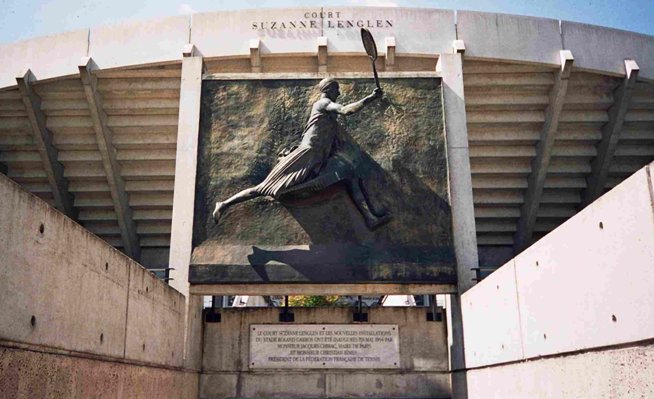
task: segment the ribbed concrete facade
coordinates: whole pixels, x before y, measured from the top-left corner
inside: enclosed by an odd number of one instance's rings
[[[654,39],[649,36],[555,20],[458,11],[395,9],[359,9],[345,8],[313,17],[311,9],[230,12],[170,18],[152,22],[97,28],[3,46],[0,51],[8,57],[0,72],[0,160],[8,176],[50,203],[55,204],[50,165],[46,167],[29,114],[34,113],[45,122],[41,129],[52,133],[51,151],[64,170],[57,184],[67,184],[77,221],[118,248],[126,248],[125,240],[135,241],[130,246],[144,250],[145,261],[154,257],[148,248],[168,249],[170,242],[180,90],[182,52],[190,43],[204,60],[206,73],[244,73],[243,78],[269,73],[368,72],[367,59],[346,28],[337,28],[338,21],[389,21],[392,27],[372,28],[380,47],[379,69],[384,73],[407,73],[434,72],[439,55],[465,49],[463,71],[477,238],[480,246],[517,246],[539,238],[576,213],[588,199],[610,188],[654,158],[654,84]],[[316,29],[291,30],[285,39],[272,29],[253,29],[253,21],[316,21]],[[572,59],[559,113],[551,113],[561,66],[560,50],[570,50]],[[79,71],[82,57],[91,57],[90,72],[101,108],[89,103]],[[38,109],[29,110],[15,82],[29,68],[32,73],[25,83],[30,87]],[[106,161],[107,155],[98,146],[97,128],[105,130],[115,151],[115,162]],[[635,60],[632,82],[628,81],[625,59]],[[126,198],[127,212],[121,211],[117,205],[120,197]],[[547,126],[554,133],[547,146],[544,141]],[[541,178],[530,188],[530,175],[540,173]],[[605,171],[601,181],[593,177],[603,167]],[[321,43],[326,43],[324,59],[320,59]],[[606,164],[593,166],[594,160],[606,159]],[[603,183],[601,188],[589,187],[590,182]],[[94,114],[99,114],[101,126],[94,122]],[[603,136],[611,145],[602,147]],[[620,94],[627,84],[628,96]]]

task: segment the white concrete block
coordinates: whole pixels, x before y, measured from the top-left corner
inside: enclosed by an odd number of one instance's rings
[[[353,53],[366,54],[361,41],[360,27],[368,28],[374,36],[379,52],[383,53],[383,39],[390,36],[395,37],[397,45],[396,50],[396,55],[419,54],[438,54],[450,52],[452,41],[456,39],[456,35],[454,23],[454,12],[450,10],[420,9],[392,8],[386,7],[344,8],[327,8],[325,12],[340,13],[338,17],[323,19],[323,34],[328,37],[330,45],[330,54],[339,53]]]
[[[654,349],[652,345],[585,353],[571,356],[551,358],[467,371],[468,399],[507,399],[583,398],[602,399],[619,399],[650,398],[654,397]]]
[[[184,296],[168,287],[166,283],[153,277],[147,270],[135,264],[131,264],[130,272],[129,306],[127,310],[127,316],[125,350],[125,359],[134,360],[179,367],[183,366],[184,346],[184,333],[186,302]]]
[[[623,76],[625,75],[624,59],[634,59],[641,68],[638,78],[654,80],[654,37],[642,34],[571,22],[562,21],[561,26],[564,47],[572,51],[575,56],[575,67],[592,71],[603,72]]]
[[[654,264],[654,216],[647,169],[643,168],[524,252],[515,259],[525,355],[531,357],[625,343],[654,338],[654,274],[651,269]]]
[[[0,46],[0,53],[2,57],[2,65],[0,69],[0,88],[16,86],[16,76],[22,76],[25,70],[30,69],[34,74],[37,80],[49,79],[62,76],[78,74],[77,64],[80,58],[87,55],[89,30],[81,30],[28,40]]]
[[[466,366],[470,368],[499,363],[519,360],[523,358],[523,352],[520,328],[520,318],[515,273],[515,266],[513,260],[486,278],[483,283],[463,294],[461,301],[463,321]]]
[[[127,23],[96,28],[92,29],[90,35],[89,55],[95,61],[99,68],[103,69],[133,65],[174,61],[180,61],[181,53],[189,42],[189,16],[163,18],[155,21],[132,23]]]
[[[320,8],[307,8],[241,11],[199,14],[193,15],[191,41],[196,44],[205,57],[234,56],[247,56],[249,52],[245,44],[253,38],[259,38],[262,42],[262,55],[287,53],[304,54],[315,54],[315,47],[318,37],[324,36],[329,41],[329,54],[364,54],[360,33],[360,27],[369,28],[377,40],[378,47],[383,54],[383,37],[396,36],[398,45],[397,54],[436,54],[448,52],[455,37],[454,11],[376,7],[357,8],[339,7],[337,8],[326,8],[321,12]]]
[[[4,176],[0,175],[0,305],[0,339],[15,342],[118,357],[122,357],[124,349],[129,261],[125,256],[44,202],[21,189]]]
[[[457,16],[457,38],[464,41],[466,46],[465,58],[478,58],[549,64],[559,66],[559,51],[563,49],[559,28],[559,21],[550,19],[527,17],[502,14],[485,13],[465,11],[458,11]],[[571,49],[575,55],[575,49]]]
[[[312,12],[320,11],[320,9],[302,8],[294,9],[252,10],[193,14],[191,28],[191,42],[195,44],[205,58],[227,56],[249,56],[248,42],[253,39],[261,40],[260,50],[262,55],[273,53],[292,53],[315,54],[317,37],[321,36],[320,19],[311,17]],[[310,18],[304,17],[307,12]],[[292,21],[295,27],[291,26]]]

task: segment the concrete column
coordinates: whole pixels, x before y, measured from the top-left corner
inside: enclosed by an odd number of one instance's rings
[[[452,214],[453,242],[456,256],[459,294],[463,293],[474,285],[475,272],[471,269],[478,267],[478,258],[471,175],[466,117],[462,65],[462,57],[460,53],[440,55],[436,70],[442,74],[443,103],[449,173],[449,186]]]
[[[447,296],[448,336],[450,351],[450,360],[452,399],[467,399],[467,383],[466,379],[462,317],[459,296],[473,286],[475,275],[473,268],[478,267],[478,256],[469,152],[468,141],[461,52],[450,54],[440,54],[436,70],[441,73],[443,98],[444,118],[447,146],[449,185],[452,215],[453,242],[457,264],[458,294]],[[465,49],[464,44],[460,43],[458,47]]]
[[[201,312],[202,301],[189,296],[188,274],[192,248],[193,221],[199,130],[203,63],[203,58],[196,55],[192,46],[184,50],[182,64],[175,175],[171,240],[169,266],[175,270],[170,270],[170,285],[186,296],[185,366],[193,368],[199,368],[198,346],[200,341],[198,335],[201,330],[198,326],[198,308]]]

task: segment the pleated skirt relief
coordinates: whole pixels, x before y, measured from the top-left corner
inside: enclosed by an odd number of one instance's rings
[[[311,176],[314,171],[319,169],[323,161],[322,154],[310,147],[300,146],[281,160],[271,171],[259,186],[262,194],[277,198],[280,191],[304,181]]]

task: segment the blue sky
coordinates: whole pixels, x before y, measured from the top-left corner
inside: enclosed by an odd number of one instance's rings
[[[334,0],[315,3],[304,0],[249,0],[240,2],[220,0],[158,0],[154,1],[128,0],[99,1],[93,0],[0,0],[0,43],[6,43],[73,30],[127,21],[140,21],[189,13],[254,8],[360,6],[376,6],[422,7],[493,12],[543,17],[587,23],[654,35],[654,0],[448,0],[435,1],[417,0]]]

